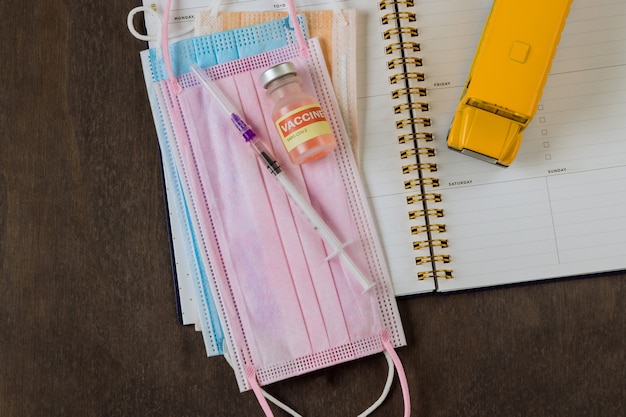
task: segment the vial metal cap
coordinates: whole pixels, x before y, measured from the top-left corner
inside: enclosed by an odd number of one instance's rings
[[[295,75],[297,72],[294,64],[290,62],[286,62],[274,66],[262,73],[260,78],[262,83],[263,87],[267,89],[270,83],[277,79],[291,74]]]

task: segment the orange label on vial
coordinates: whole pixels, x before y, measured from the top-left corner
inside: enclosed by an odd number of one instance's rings
[[[321,108],[318,104],[314,104],[300,107],[280,117],[275,123],[278,131],[285,145],[287,151],[290,151],[299,145],[309,140],[324,134],[331,134],[332,132]]]

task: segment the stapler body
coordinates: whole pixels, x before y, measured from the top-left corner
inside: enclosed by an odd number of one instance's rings
[[[536,113],[541,96],[560,38],[572,0],[495,0],[481,37],[471,68],[448,134],[447,143],[450,148],[494,164],[509,166],[516,156],[522,140],[522,133]]]

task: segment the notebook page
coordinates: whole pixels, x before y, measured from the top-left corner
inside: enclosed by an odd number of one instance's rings
[[[626,190],[623,184],[626,165],[626,2],[577,0],[573,4],[537,114],[525,132],[520,152],[511,167],[503,169],[442,148],[438,155],[439,175],[454,279],[437,282],[440,290],[453,290],[606,271],[626,268],[626,235],[623,230],[626,224]],[[421,33],[425,47],[437,45],[437,55],[430,60],[432,71],[447,68],[429,87],[432,120],[439,147],[445,147],[445,139],[484,21],[469,24],[462,17],[477,16],[484,12],[485,1],[444,2],[451,8],[443,13],[458,20],[460,30],[451,38],[436,28],[424,27]],[[425,21],[434,22],[443,15],[440,2],[422,2],[420,10]],[[469,54],[459,52],[459,44],[474,41]],[[475,8],[458,14],[461,2],[466,8],[473,4]]]

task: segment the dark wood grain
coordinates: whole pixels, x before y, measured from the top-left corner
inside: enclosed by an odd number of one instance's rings
[[[238,392],[232,372],[221,358],[206,358],[200,334],[177,323],[158,148],[138,56],[144,45],[130,36],[125,27],[126,14],[137,2],[88,2],[51,0],[46,2],[1,2],[0,55],[0,297],[0,415],[4,417],[55,416],[262,416],[253,394]],[[409,345],[398,350],[408,373],[415,416],[620,416],[626,408],[626,276],[621,273],[454,294],[421,296],[399,300]],[[270,386],[269,390],[307,416],[355,415],[376,399],[385,381],[386,363],[380,354]],[[376,416],[402,415],[402,395],[396,382],[390,397]]]

